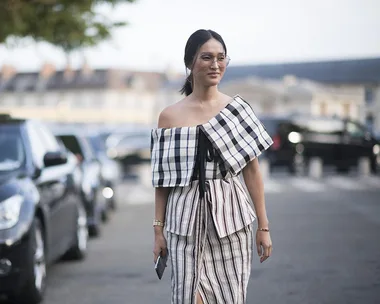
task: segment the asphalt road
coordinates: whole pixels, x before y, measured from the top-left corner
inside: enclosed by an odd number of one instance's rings
[[[380,178],[363,179],[340,177],[330,177],[318,182],[302,178],[298,180],[280,176],[267,182],[266,198],[274,249],[272,257],[261,265],[256,254],[254,261],[251,278],[248,289],[248,303],[285,304],[305,303],[310,304],[380,304]],[[142,181],[127,181],[122,187],[118,209],[104,228],[102,236],[91,241],[87,260],[78,263],[60,262],[50,268],[45,304],[51,304],[166,304],[170,303],[170,267],[165,273],[162,281],[158,280],[154,271],[152,250],[153,238],[151,225],[154,211],[153,192],[145,170],[141,170]]]

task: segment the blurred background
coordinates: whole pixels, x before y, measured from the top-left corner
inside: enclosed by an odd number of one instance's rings
[[[216,30],[224,38],[231,61],[219,89],[230,96],[239,94],[248,101],[274,140],[274,144],[260,159],[270,211],[279,231],[291,224],[283,219],[289,209],[277,209],[280,195],[289,207],[306,215],[318,213],[315,223],[299,222],[305,233],[300,238],[306,243],[317,227],[322,230],[315,240],[334,246],[340,242],[328,236],[328,228],[335,220],[342,225],[336,228],[345,238],[340,240],[348,252],[364,239],[344,227],[353,216],[364,227],[380,233],[380,2],[376,0],[339,0],[239,1],[125,0],[82,1],[64,0],[2,0],[0,6],[0,198],[7,203],[11,183],[15,189],[25,189],[25,178],[29,178],[33,190],[43,194],[37,201],[40,207],[28,211],[29,217],[48,222],[55,218],[48,212],[37,213],[57,201],[57,183],[75,175],[87,222],[87,232],[96,239],[90,244],[89,257],[80,268],[56,265],[48,281],[45,271],[31,273],[33,304],[47,296],[46,303],[75,303],[81,289],[96,285],[100,273],[89,274],[71,295],[57,282],[66,276],[76,277],[97,266],[95,256],[104,256],[106,250],[110,255],[100,272],[110,267],[116,278],[107,278],[105,284],[117,286],[117,275],[132,287],[142,283],[147,285],[146,293],[128,291],[129,303],[151,303],[151,296],[155,291],[164,304],[170,291],[158,289],[151,270],[144,261],[150,258],[151,246],[150,221],[153,215],[154,192],[150,182],[150,130],[155,127],[161,109],[183,98],[179,91],[185,79],[184,48],[189,36],[199,28]],[[318,258],[299,267],[279,270],[297,281],[274,292],[256,284],[259,274],[253,274],[251,300],[257,292],[266,303],[380,303],[380,246],[368,235],[372,254],[345,261],[342,265],[326,264],[317,286],[328,291],[326,295],[319,294],[309,270],[325,254],[314,248],[312,252]],[[16,244],[24,233],[36,234],[29,222],[27,231],[18,232],[22,203],[15,212],[13,206],[0,202],[0,247],[0,286],[12,285],[9,276],[19,268],[9,244],[9,235],[2,237],[2,230],[13,229]],[[293,237],[285,234],[274,247],[284,256],[269,265],[265,280],[276,285],[274,266],[287,264],[287,257],[299,254],[294,247],[287,247]],[[122,291],[109,287],[111,291],[86,298],[89,303],[119,302],[127,296]],[[48,245],[41,245],[46,251],[46,267],[71,248],[69,242],[54,255],[48,256]],[[0,288],[1,293],[22,303],[21,288]],[[76,221],[71,230],[61,229],[59,238],[84,231]],[[46,186],[45,167],[57,172],[48,184],[56,184],[52,190]],[[340,274],[341,267],[352,267],[352,263],[360,264],[353,274]],[[45,243],[55,243],[47,239],[48,225],[43,225],[41,240]],[[366,293],[355,285],[355,275],[364,280]],[[28,156],[32,159],[41,157],[29,175]],[[118,271],[120,263],[134,269],[129,275]],[[329,208],[344,214],[348,217],[330,218]],[[139,225],[142,232],[136,236],[124,232]],[[132,251],[123,243],[125,234],[130,236],[129,243],[136,242]],[[296,204],[314,199],[313,208]],[[41,259],[35,258],[30,267],[41,266]],[[37,274],[43,275],[42,287],[37,284]],[[293,273],[294,268],[303,273],[303,280]],[[341,201],[346,201],[350,207],[342,211]],[[59,191],[69,188],[64,182]],[[374,270],[370,273],[362,272],[369,267]],[[143,258],[139,255],[143,250],[147,256]],[[135,257],[125,261],[125,255]],[[67,209],[60,216],[68,216]]]

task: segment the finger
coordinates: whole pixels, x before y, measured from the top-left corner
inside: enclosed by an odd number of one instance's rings
[[[272,247],[268,246],[264,246],[264,257],[269,257],[270,255],[270,248]]]
[[[261,256],[262,254],[262,250],[261,243],[260,242],[256,242],[256,245],[258,256]]]
[[[268,259],[271,256],[272,246],[267,246],[264,248],[264,252],[260,259],[260,261],[261,263]]]

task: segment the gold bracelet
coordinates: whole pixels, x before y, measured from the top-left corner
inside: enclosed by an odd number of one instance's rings
[[[154,220],[153,223],[153,227],[156,226],[164,227],[165,223],[159,220]]]
[[[256,230],[260,231],[269,232],[269,228],[259,228]]]

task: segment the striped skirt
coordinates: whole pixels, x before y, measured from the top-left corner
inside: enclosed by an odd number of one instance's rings
[[[204,199],[199,202],[196,214],[196,219],[194,229],[191,236],[183,236],[168,232],[167,239],[172,272],[171,277],[172,293],[171,304],[196,304],[196,296],[198,292],[205,304],[242,304],[246,303],[246,292],[251,270],[253,236],[251,224],[238,231],[223,238],[219,238],[211,216],[211,204]]]

